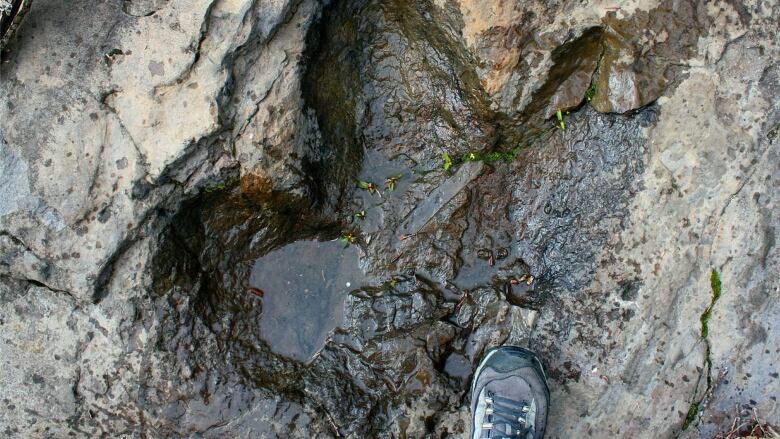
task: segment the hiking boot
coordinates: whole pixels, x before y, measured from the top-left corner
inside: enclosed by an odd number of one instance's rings
[[[534,353],[524,348],[509,346],[503,346],[488,350],[475,372],[471,390],[472,439],[488,438],[541,439],[544,435],[547,419],[549,392],[542,364]]]

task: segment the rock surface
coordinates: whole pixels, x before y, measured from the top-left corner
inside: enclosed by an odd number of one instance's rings
[[[778,2],[636,0],[614,3],[595,0],[557,5],[548,2],[476,1],[154,0],[70,1],[34,0],[25,21],[0,58],[0,429],[6,437],[124,436],[179,437],[463,437],[470,427],[468,387],[473,369],[487,347],[518,343],[538,351],[549,373],[552,403],[547,437],[711,437],[730,428],[735,416],[749,410],[778,425],[780,300],[779,272],[780,86]],[[335,239],[348,232],[356,236],[361,271],[372,280],[344,294],[343,321],[308,365],[274,353],[259,325],[264,299],[247,291],[254,260],[293,241]],[[356,179],[377,184],[381,195],[354,187]],[[394,191],[382,184],[397,174]]]

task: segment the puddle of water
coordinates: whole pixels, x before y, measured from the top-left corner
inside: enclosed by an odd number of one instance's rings
[[[367,283],[367,278],[359,267],[359,250],[355,245],[346,247],[338,240],[324,242],[314,241],[298,241],[271,252],[256,261],[250,277],[250,285],[263,291],[263,309],[260,319],[261,337],[274,353],[308,364],[312,361],[324,346],[331,332],[343,322],[343,304],[347,293]]]

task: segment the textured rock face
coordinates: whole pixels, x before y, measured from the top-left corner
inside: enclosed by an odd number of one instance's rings
[[[538,350],[549,372],[553,400],[547,437],[713,437],[747,409],[777,425],[779,306],[777,238],[780,147],[780,53],[776,2],[593,1],[566,4],[457,1],[174,0],[36,1],[0,60],[0,429],[8,437],[123,435],[161,437],[462,437],[469,429],[467,384],[485,348],[518,343]],[[304,239],[332,239],[347,231],[358,237],[361,270],[373,280],[345,294],[342,322],[313,361],[305,365],[271,352],[259,324],[264,300],[247,292],[253,260],[282,245]],[[353,188],[356,179],[378,183],[394,174],[401,179],[381,196]],[[719,298],[712,287],[713,271],[722,284]],[[559,129],[555,111],[562,110],[566,130]],[[452,157],[452,168],[443,170],[442,153]]]

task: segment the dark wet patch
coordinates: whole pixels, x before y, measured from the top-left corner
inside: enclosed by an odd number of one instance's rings
[[[357,130],[359,108],[358,103],[362,80],[361,76],[364,60],[361,55],[363,42],[358,32],[360,12],[363,2],[338,2],[325,10],[321,19],[312,29],[308,37],[306,55],[309,60],[302,82],[302,92],[305,103],[315,114],[321,136],[322,144],[315,148],[312,157],[303,159],[302,170],[317,183],[314,195],[321,201],[328,199],[341,200],[342,191],[346,190],[355,178],[358,168],[356,164],[362,161],[362,151]]]
[[[141,17],[150,16],[166,6],[169,0],[124,0],[122,7],[122,10],[129,15],[137,17]]]
[[[582,35],[572,41],[568,42],[553,50],[551,57],[552,66],[542,86],[534,93],[531,103],[524,112],[523,118],[538,129],[539,123],[555,115],[557,110],[569,110],[580,105],[585,97],[586,92],[591,85],[593,75],[596,71],[603,53],[604,29],[596,27],[584,31]]]
[[[356,190],[349,208],[352,212],[364,211],[366,215],[363,219],[353,217],[353,226],[365,234],[377,232],[388,225],[396,222],[402,217],[406,202],[407,192],[415,181],[419,180],[422,176],[415,167],[415,163],[403,155],[388,158],[381,152],[374,150],[366,150],[360,172],[356,181],[368,182],[377,186],[377,191]],[[395,178],[391,191],[388,181]]]
[[[308,433],[368,437],[462,434],[465,426],[451,425],[448,415],[464,409],[469,373],[485,350],[500,343],[528,344],[530,308],[540,312],[542,332],[532,341],[562,380],[579,379],[578,364],[560,351],[583,340],[570,340],[564,327],[572,318],[622,321],[623,315],[581,291],[590,281],[597,254],[622,224],[629,195],[636,189],[642,170],[642,126],[653,123],[651,109],[630,117],[599,114],[587,106],[567,117],[565,131],[538,123],[545,136],[533,137],[520,122],[490,109],[474,73],[475,64],[452,31],[459,24],[426,3],[333,2],[310,37],[303,96],[322,137],[312,141],[306,157],[288,158],[303,163],[288,175],[265,177],[250,173],[213,188],[181,208],[162,238],[154,265],[155,305],[140,318],[147,327],[157,327],[160,362],[143,366],[147,386],[140,398],[161,431],[185,435],[266,405],[256,395],[272,395],[300,410]],[[587,89],[601,50],[602,30],[593,29],[557,52],[559,74],[539,101],[540,112],[553,95],[572,102]],[[510,151],[519,139],[534,139],[510,163],[457,163],[444,171],[442,152],[458,157],[470,151]],[[291,190],[280,189],[273,181],[287,178],[302,183]],[[346,248],[336,240],[343,233],[352,233],[356,242]],[[358,181],[371,182],[377,190],[362,190]],[[359,280],[365,271],[374,281]],[[571,75],[577,80],[559,87]],[[395,176],[392,191],[385,183]]]
[[[697,55],[699,38],[707,35],[710,20],[706,11],[706,2],[680,2],[665,0],[656,9],[649,11],[638,11],[627,19],[619,19],[616,14],[608,14],[603,21],[605,28],[603,42],[604,50],[595,85],[595,95],[591,103],[597,111],[622,113],[646,106],[661,96],[674,81],[679,80],[685,61]]]

